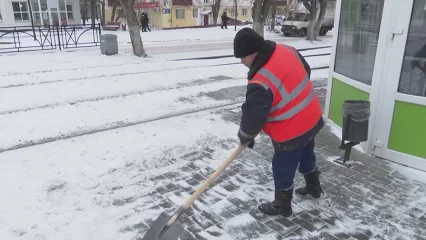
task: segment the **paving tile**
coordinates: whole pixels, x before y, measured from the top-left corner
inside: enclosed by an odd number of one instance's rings
[[[280,217],[282,216],[276,216],[278,217],[274,217],[274,220],[278,223],[291,230],[292,231],[293,231],[301,226],[299,226],[299,225],[293,222],[286,218]]]
[[[223,182],[225,183],[220,184],[224,189],[230,192],[232,192],[236,191],[239,187],[228,180],[229,181]]]
[[[196,187],[200,185],[201,184],[200,181],[199,181],[194,178],[190,178],[192,179],[188,179],[186,182],[190,185],[194,187]]]
[[[223,219],[228,220],[234,217],[235,217],[235,215],[229,211],[227,210],[222,210],[218,215],[222,217]]]
[[[386,161],[375,159],[356,152],[353,156],[365,165],[358,164],[349,169],[326,160],[335,153],[342,155],[342,151],[336,148],[340,142],[330,132],[318,135],[316,150],[321,182],[326,194],[319,199],[314,199],[295,195],[292,204],[294,214],[289,218],[278,216],[266,216],[258,211],[257,205],[265,199],[273,199],[274,189],[271,168],[271,159],[273,152],[269,140],[261,140],[253,150],[246,151],[222,174],[218,180],[178,221],[188,229],[184,234],[185,239],[221,239],[224,234],[238,240],[259,239],[331,239],[384,239],[397,237],[399,225],[411,234],[409,239],[424,239],[426,227],[426,212],[420,199],[426,196],[426,184],[410,180],[391,168]],[[192,162],[176,170],[150,179],[157,185],[149,203],[155,205],[148,210],[158,212],[162,209],[177,208],[167,197],[177,194],[194,192],[195,186],[199,186],[214,169],[207,167],[211,162],[212,153],[221,148],[221,144],[213,144],[204,156],[192,151],[187,159],[193,158]],[[370,231],[349,232],[346,226],[348,220],[350,224],[358,223],[360,229],[388,229],[389,236],[375,235]],[[116,208],[127,204],[136,204],[141,197],[129,197],[125,202],[116,202]],[[233,218],[245,219],[244,213],[251,221],[233,227]],[[305,185],[302,174],[297,174],[295,180],[297,186]],[[147,205],[139,204],[134,208],[136,214],[143,213]],[[228,149],[235,144],[235,139],[224,141],[223,149]],[[148,219],[142,219],[141,231],[152,222]],[[125,226],[122,231],[134,231],[131,226]],[[234,120],[238,125],[240,116],[233,116]],[[229,116],[235,113],[226,111]],[[193,175],[184,174],[189,172]]]
[[[264,223],[272,220],[271,219],[269,216],[262,213],[256,208],[255,208],[253,209],[249,212],[250,215],[258,221],[262,223]]]
[[[239,228],[235,227],[229,227],[226,232],[233,238],[231,239],[240,240],[245,240],[249,239],[247,235],[240,230]]]
[[[194,223],[190,217],[188,217],[185,213],[181,215],[177,220],[177,222],[178,222],[182,225],[186,227],[186,228],[194,224]]]
[[[426,223],[426,214],[425,214],[419,217],[420,222],[421,221],[425,223]]]
[[[339,238],[335,237],[336,236],[330,235],[331,234],[325,232],[321,232],[318,236],[320,239],[325,240],[339,240]]]
[[[302,227],[298,227],[300,228],[295,229],[293,232],[301,237],[302,237],[306,239],[314,239],[312,233],[308,230]]]
[[[221,224],[225,222],[225,219],[222,217],[212,212],[204,211],[200,213],[201,215],[210,221],[216,226]]]
[[[313,224],[298,216],[294,218],[291,221],[297,224],[307,230],[311,232],[316,231],[314,230],[318,230],[317,229]]]
[[[180,240],[197,240],[197,239],[193,234],[186,230],[185,230],[181,236],[180,235]]]
[[[265,225],[274,231],[283,236],[284,236],[292,232],[289,228],[285,227],[281,224],[280,224],[273,220],[268,220],[270,221],[265,222]]]
[[[246,224],[239,225],[238,227],[249,239],[253,239],[258,238],[262,235],[272,232],[270,228],[269,228],[265,225],[256,221],[252,222],[250,222]]]
[[[341,240],[347,240],[351,238],[351,237],[350,235],[343,232],[336,232],[338,233],[333,233],[334,236]]]
[[[358,240],[368,240],[371,238],[366,235],[362,233],[351,233],[350,235],[354,238]]]
[[[203,233],[205,232],[204,229],[201,228],[196,224],[193,225],[187,228],[187,231],[193,235],[197,240],[207,240],[209,239],[204,237],[201,235],[205,235]]]

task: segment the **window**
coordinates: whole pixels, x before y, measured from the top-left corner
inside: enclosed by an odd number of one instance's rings
[[[209,0],[204,0],[204,4],[208,4],[209,2]]]
[[[68,20],[72,20],[74,19],[73,16],[72,4],[68,3],[66,6]]]
[[[247,9],[243,8],[242,11],[242,16],[246,16],[247,14]]]
[[[415,0],[412,12],[411,20],[408,33],[401,73],[400,80],[398,88],[398,92],[418,96],[426,96],[426,46],[425,42],[426,36],[426,0]]]
[[[198,9],[197,8],[193,8],[193,18],[198,18]]]
[[[73,9],[71,0],[65,1],[67,0],[59,0],[59,3],[60,17],[62,24],[67,23],[68,20],[73,20]]]
[[[335,72],[357,81],[361,82],[368,85],[371,85],[380,28],[384,0],[342,0],[342,6],[338,33],[338,37],[336,49]]]
[[[185,19],[185,13],[184,9],[176,9],[176,19]]]
[[[12,6],[14,15],[15,21],[28,21],[30,20],[29,16],[29,12],[28,3],[26,2],[12,2]]]

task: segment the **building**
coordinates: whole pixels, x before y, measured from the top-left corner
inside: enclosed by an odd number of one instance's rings
[[[163,0],[137,0],[135,4],[136,13],[139,18],[143,11],[148,14],[152,26],[159,29],[192,27],[201,26],[210,26],[214,23],[211,5],[214,3],[214,0],[173,0],[169,1]],[[237,0],[237,20],[242,22],[251,21],[251,10],[252,6],[249,0]],[[225,10],[229,18],[234,18],[235,13],[234,0],[222,0],[218,17],[218,23],[220,23],[220,17]],[[111,19],[112,9],[111,0],[106,9],[106,17],[107,21]],[[124,18],[119,21],[125,21]]]
[[[31,16],[30,12],[32,12],[32,16],[35,26],[42,26],[60,24],[60,25],[67,24],[81,24],[81,18],[80,13],[79,0],[0,0],[0,26],[31,26]]]
[[[221,8],[220,6],[217,22],[220,23],[222,22],[221,19],[223,12],[226,12],[228,17],[244,23],[247,22],[252,22],[252,8],[253,6],[250,0],[237,0],[237,7],[234,0],[222,0],[221,3]],[[211,5],[215,2],[212,0],[204,0],[204,5],[199,7],[203,10],[203,25],[212,25],[214,21],[213,16]]]
[[[369,100],[371,104],[371,115],[369,121],[368,141],[361,143],[362,147],[367,153],[422,170],[426,170],[426,0],[337,0],[336,10],[335,29],[331,59],[325,114],[332,124],[342,127],[342,104],[344,100]]]

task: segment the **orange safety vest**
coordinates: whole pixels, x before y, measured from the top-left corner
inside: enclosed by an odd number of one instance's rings
[[[263,128],[264,132],[272,138],[276,142],[284,142],[295,138],[302,135],[310,130],[317,124],[321,117],[322,113],[319,101],[314,91],[307,72],[297,52],[293,47],[285,45],[278,44],[270,59],[254,76],[252,80],[249,80],[248,84],[260,84],[266,89],[271,89],[273,96],[273,102],[268,117],[267,122]]]

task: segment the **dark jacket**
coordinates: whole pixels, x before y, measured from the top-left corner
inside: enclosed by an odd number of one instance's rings
[[[224,12],[221,17],[222,22],[225,23],[227,22],[228,18],[228,17],[225,12]]]
[[[255,135],[261,131],[266,123],[269,112],[273,102],[273,94],[271,89],[265,90],[265,88],[257,84],[247,84],[246,102],[242,106],[242,116],[240,126],[241,130],[248,135]],[[272,142],[276,151],[289,151],[304,146],[312,140],[324,125],[324,122],[322,116],[316,126],[306,133],[298,137],[282,143]],[[251,80],[254,76],[270,59],[276,47],[276,43],[272,41],[267,40],[264,45],[261,51],[259,51],[248,73],[247,80]],[[307,72],[310,76],[311,72],[311,68],[302,55],[298,52],[299,55]],[[283,59],[283,64],[285,64],[285,59]]]

